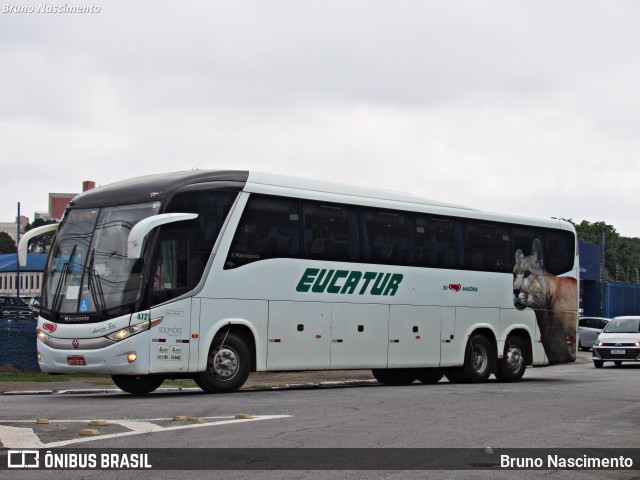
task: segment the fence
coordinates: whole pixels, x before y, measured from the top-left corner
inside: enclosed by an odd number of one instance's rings
[[[611,318],[616,316],[629,315],[640,315],[640,285],[627,283],[615,282],[606,282],[604,286],[603,311],[603,316]]]

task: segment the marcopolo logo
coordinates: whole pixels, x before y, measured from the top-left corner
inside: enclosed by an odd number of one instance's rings
[[[464,286],[461,284],[457,284],[451,283],[443,286],[443,290],[446,291],[461,292],[459,291],[477,292],[478,288],[474,286]]]
[[[356,293],[360,295],[367,293],[374,295],[394,296],[397,292],[404,275],[396,273],[368,272],[311,268],[307,268],[300,279],[295,291],[303,292],[342,294],[352,295]]]

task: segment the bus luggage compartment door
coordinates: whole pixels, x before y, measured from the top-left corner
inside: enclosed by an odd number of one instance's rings
[[[331,330],[332,334],[331,349],[331,369],[386,368],[387,363],[389,324],[389,305],[369,304],[354,304],[340,303],[333,304]]]
[[[331,304],[315,302],[271,301],[269,305],[269,312],[267,358],[267,370],[297,370],[328,369],[330,365],[331,315]]]
[[[441,344],[440,340],[442,319],[440,307],[428,306],[392,305],[390,309],[389,332],[389,344],[388,367],[393,368],[426,367],[438,367],[440,363],[440,354]]]

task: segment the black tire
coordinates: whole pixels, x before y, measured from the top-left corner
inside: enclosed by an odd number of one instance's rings
[[[525,372],[528,361],[528,344],[523,338],[517,335],[508,337],[504,347],[503,358],[497,359],[496,364],[495,375],[498,380],[502,382],[513,382],[520,381]]]
[[[251,365],[251,354],[243,339],[233,333],[229,333],[226,337],[220,336],[215,338],[209,351],[206,370],[195,375],[194,379],[197,385],[204,391],[208,393],[225,393],[234,392],[241,388],[249,376]],[[221,344],[224,339],[224,345]]]
[[[426,384],[433,384],[437,383],[441,380],[444,375],[444,371],[439,368],[426,368],[422,369],[417,369],[417,378],[421,383]]]
[[[412,383],[416,380],[416,372],[412,369],[373,369],[372,373],[375,379],[379,382],[386,385],[408,385]]]
[[[495,356],[493,347],[491,343],[484,335],[478,334],[474,334],[469,339],[466,346],[464,366],[457,368],[445,369],[445,375],[451,383],[481,383],[486,382],[488,378],[495,369]]]
[[[620,361],[614,361],[615,366],[619,367],[623,365],[621,364],[624,362]]]
[[[583,347],[579,339],[578,349],[581,351],[587,351],[590,349],[588,348]]]
[[[468,383],[468,379],[462,367],[458,367],[454,368],[448,368],[444,370],[444,374],[449,382],[454,384],[463,383]]]
[[[164,378],[159,376],[145,375],[111,375],[112,379],[116,386],[126,392],[135,395],[142,395],[147,394],[157,389],[163,382]]]
[[[604,363],[602,360],[593,360],[593,361],[595,368],[602,368]]]

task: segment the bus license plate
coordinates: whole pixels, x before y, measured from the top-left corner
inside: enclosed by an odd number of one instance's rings
[[[612,349],[611,352],[612,354],[617,355],[623,355],[625,354],[625,350],[623,349]]]
[[[82,356],[68,356],[67,359],[69,365],[86,365],[85,358]]]

